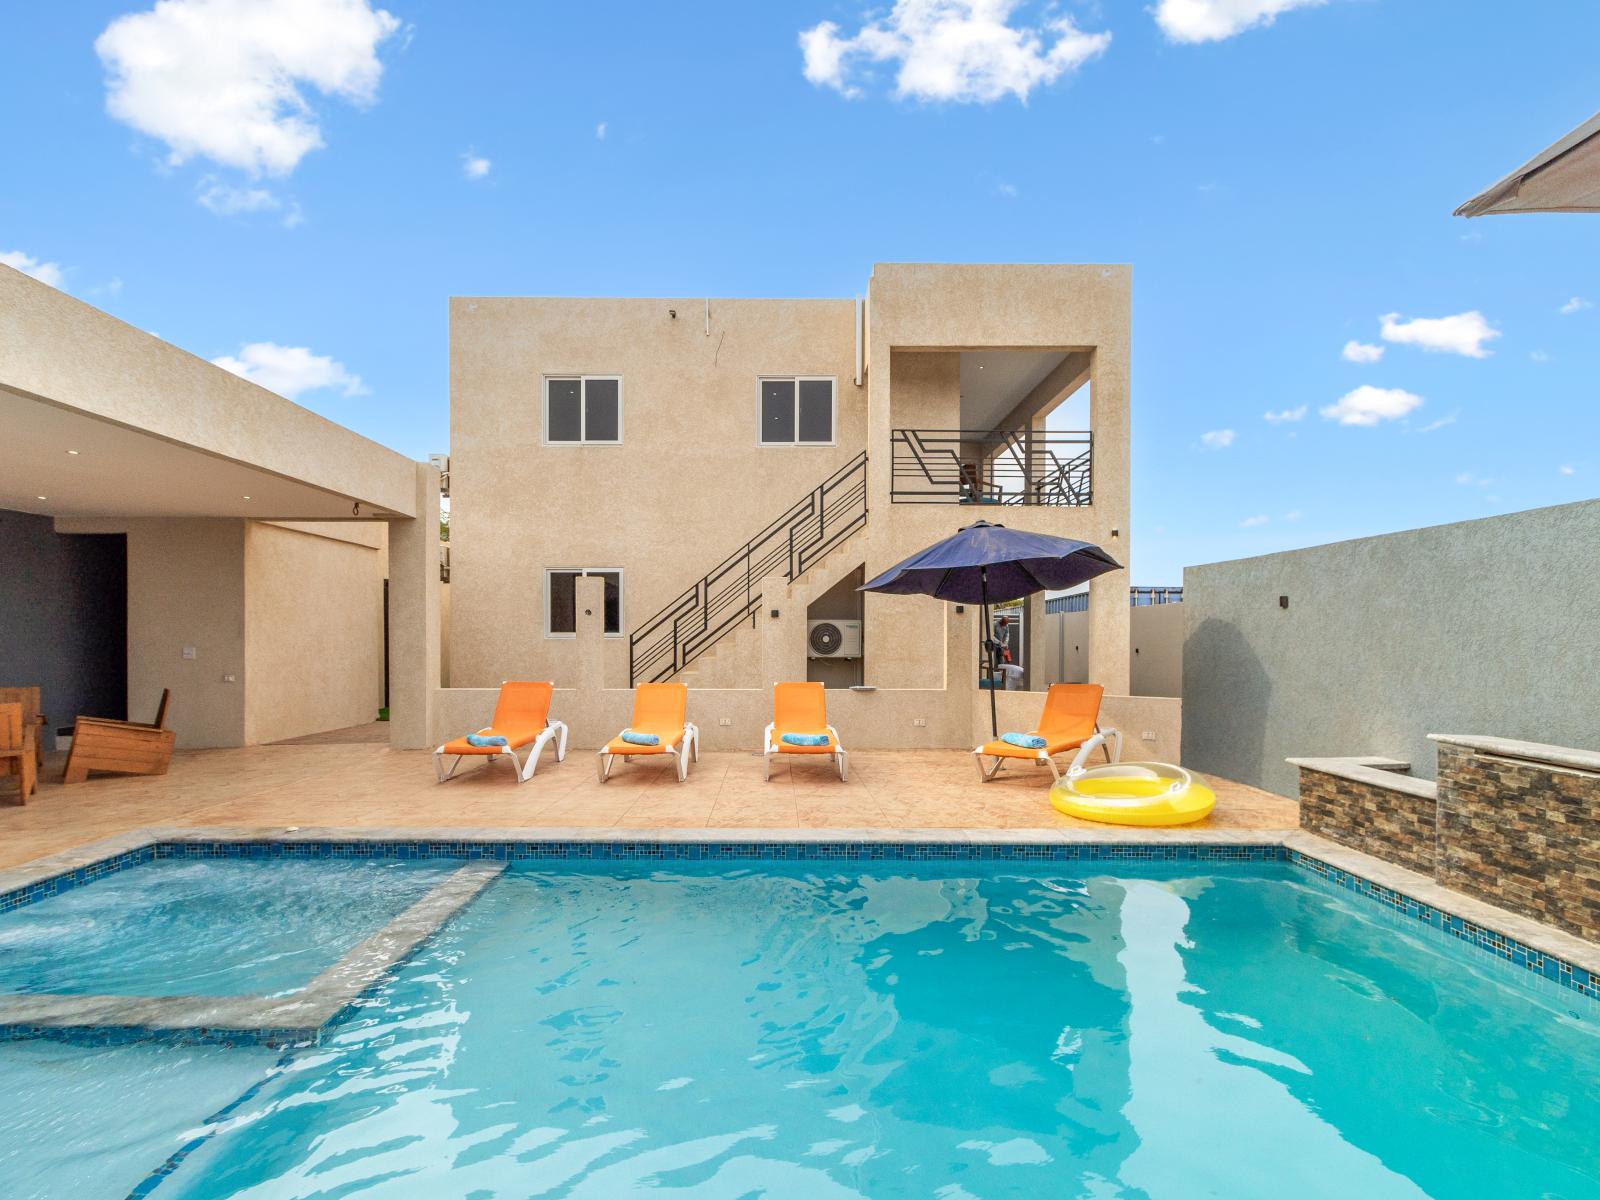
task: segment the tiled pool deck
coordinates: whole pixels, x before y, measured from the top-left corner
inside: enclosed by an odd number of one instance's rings
[[[0,869],[144,826],[199,826],[255,831],[317,825],[350,829],[418,827],[700,829],[1105,829],[1055,813],[1048,803],[1048,772],[1030,767],[1010,768],[990,784],[979,784],[969,751],[858,751],[851,754],[850,781],[841,783],[827,763],[777,763],[767,784],[758,754],[706,753],[681,785],[667,763],[619,766],[607,784],[597,783],[592,752],[574,751],[559,765],[549,753],[530,782],[518,785],[503,762],[436,785],[430,754],[360,744],[272,746],[178,753],[167,777],[99,777],[67,788],[59,784],[60,759],[46,766],[39,791],[24,808],[0,790]],[[1210,779],[1219,797],[1216,811],[1195,829],[1219,831],[1295,829],[1299,822],[1296,802],[1243,785]]]

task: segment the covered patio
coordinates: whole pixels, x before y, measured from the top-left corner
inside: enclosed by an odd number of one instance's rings
[[[322,827],[371,830],[404,837],[407,831],[471,827],[483,830],[615,829],[619,831],[758,829],[783,830],[1101,830],[1115,836],[1118,829],[1061,816],[1048,803],[1047,772],[1014,770],[985,785],[977,781],[969,752],[954,750],[860,750],[853,753],[849,782],[841,782],[826,765],[778,763],[766,784],[759,753],[707,752],[680,785],[670,764],[628,765],[599,785],[590,751],[572,750],[560,765],[549,752],[532,780],[519,786],[504,763],[474,771],[442,785],[435,783],[429,753],[368,743],[276,745],[178,752],[164,778],[98,777],[78,786],[59,785],[59,757],[45,769],[39,791],[25,808],[0,799],[0,870],[139,828],[202,827],[253,833]],[[1166,831],[1139,830],[1141,841],[1162,833],[1186,837],[1298,828],[1298,805],[1290,799],[1212,777],[1219,803],[1203,823]]]

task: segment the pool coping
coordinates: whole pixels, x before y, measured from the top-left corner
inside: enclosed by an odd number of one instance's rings
[[[1129,859],[1146,857],[1145,850],[1215,847],[1222,858],[1229,848],[1275,850],[1322,878],[1589,997],[1600,1001],[1600,945],[1437,884],[1432,879],[1300,829],[1254,830],[1101,828],[1085,829],[708,828],[632,829],[609,827],[151,827],[130,831],[0,871],[0,912],[70,889],[149,858],[161,847],[199,852],[208,847],[254,846],[386,848],[403,857],[465,857],[470,863],[502,863],[511,858],[588,858],[591,847],[619,851],[592,857],[652,859],[654,847],[704,847],[712,852],[703,857],[752,859],[793,847],[821,849],[815,858],[869,858],[873,849],[903,847],[973,847],[983,859],[989,849],[1017,848],[1020,853],[1003,857],[1034,858],[1032,851],[1127,848]],[[747,848],[751,854],[720,854],[717,850]]]
[[[473,861],[462,865],[394,918],[361,941],[302,988],[275,995],[208,996],[204,995],[143,996],[47,993],[0,993],[0,1038],[63,1037],[99,1042],[166,1037],[189,1042],[244,1042],[275,1046],[317,1041],[319,1034],[506,869],[503,862]]]

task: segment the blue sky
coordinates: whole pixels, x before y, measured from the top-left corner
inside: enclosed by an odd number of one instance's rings
[[[1134,267],[1134,577],[1139,584],[1178,583],[1183,565],[1591,497],[1600,476],[1600,217],[1451,218],[1453,207],[1594,112],[1600,8],[1589,0],[1161,0],[1044,5],[997,0],[825,0],[679,5],[328,0],[78,0],[6,8],[0,93],[8,171],[0,196],[0,257],[189,350],[283,385],[303,404],[414,457],[447,447],[447,296],[457,294],[852,296],[862,290],[873,260],[1130,262]],[[1383,350],[1377,362],[1345,361],[1350,341]]]

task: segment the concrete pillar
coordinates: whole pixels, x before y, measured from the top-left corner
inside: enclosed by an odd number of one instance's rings
[[[391,520],[389,531],[389,613],[390,743],[396,749],[432,748],[432,712],[436,690],[441,686],[439,538],[439,472],[430,465],[419,463],[416,467],[416,518]]]
[[[1090,582],[1088,618],[1088,666],[1089,682],[1101,684],[1108,695],[1128,695],[1130,687],[1131,623],[1128,572],[1124,569],[1103,574]]]
[[[584,691],[598,691],[605,687],[604,669],[605,657],[605,579],[600,576],[581,576],[575,582],[577,665],[577,678],[570,681],[571,686]]]

